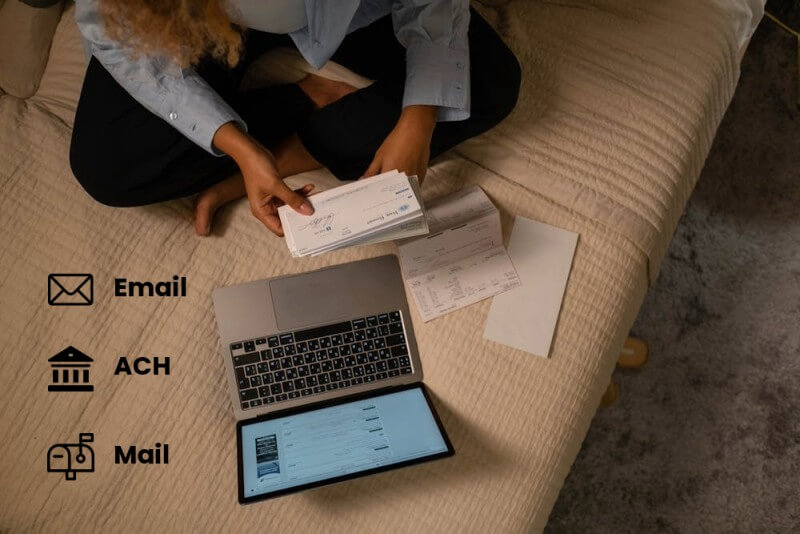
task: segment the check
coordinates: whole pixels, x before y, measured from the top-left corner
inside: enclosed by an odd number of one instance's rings
[[[351,183],[308,197],[316,212],[310,217],[299,214],[287,206],[279,207],[279,214],[289,249],[294,257],[319,254],[347,246],[385,241],[427,233],[428,229],[419,195],[416,178],[393,171],[375,177]]]

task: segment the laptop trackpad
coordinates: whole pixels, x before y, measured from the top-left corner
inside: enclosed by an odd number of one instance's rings
[[[300,275],[292,276],[271,281],[270,287],[277,326],[282,331],[298,329],[326,323],[331,323],[352,318],[354,311],[359,309],[364,297],[359,291],[354,291],[352,281],[347,275],[347,269],[332,268]]]

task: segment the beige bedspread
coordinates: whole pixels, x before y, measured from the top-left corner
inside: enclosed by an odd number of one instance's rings
[[[528,532],[542,529],[606,386],[616,356],[659,265],[735,86],[742,33],[735,29],[745,10],[743,4],[712,1],[568,0],[557,2],[486,2],[485,13],[522,60],[524,75],[520,105],[502,125],[435,161],[423,188],[428,199],[470,184],[480,184],[502,211],[506,237],[515,213],[578,232],[580,237],[549,360],[537,358],[482,339],[488,301],[425,324],[413,315],[427,383],[458,454],[453,458],[245,507],[237,505],[235,430],[210,299],[213,287],[393,252],[391,244],[340,251],[315,258],[292,259],[282,241],[265,232],[242,201],[224,211],[211,238],[194,236],[190,200],[143,208],[114,210],[94,203],[71,177],[67,154],[71,121],[85,63],[69,9],[58,29],[49,64],[37,95],[26,101],[0,96],[0,429],[0,531],[105,532],[223,531],[300,532]],[[50,374],[47,358],[71,344],[94,357],[92,393],[48,393]],[[46,452],[52,443],[76,440],[80,431],[95,433],[96,472],[71,481],[46,471]],[[94,306],[61,308],[47,306],[47,274],[55,272],[91,272],[97,281]],[[175,274],[188,276],[189,295],[181,299],[112,299],[112,278],[167,280]],[[167,466],[114,465],[114,444],[148,446],[157,442],[170,443],[170,462]],[[114,377],[114,363],[121,356],[172,356],[171,376]]]

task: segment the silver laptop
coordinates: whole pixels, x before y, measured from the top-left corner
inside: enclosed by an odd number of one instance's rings
[[[212,295],[237,427],[240,503],[250,502],[451,455],[455,453],[421,381],[422,371],[398,260],[390,255],[330,267],[310,272],[274,278],[216,289]]]
[[[213,294],[223,358],[227,372],[234,412],[237,419],[249,418],[274,411],[372,390],[422,381],[422,371],[398,261],[394,255],[386,256],[329,267],[320,270],[256,281],[217,289]]]

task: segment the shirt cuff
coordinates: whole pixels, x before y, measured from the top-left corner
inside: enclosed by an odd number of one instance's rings
[[[226,154],[213,146],[213,138],[217,130],[226,123],[235,122],[241,127],[243,131],[247,132],[247,124],[229,104],[217,94],[193,78],[183,78],[189,87],[187,91],[181,91],[180,94],[183,98],[169,106],[165,114],[165,119],[189,139],[213,155],[220,157]]]
[[[433,105],[439,107],[437,121],[454,121],[467,119],[470,115],[470,70],[468,50],[456,50],[444,45],[422,42],[417,42],[407,48],[407,67],[405,88],[403,100],[403,107],[411,105]]]

